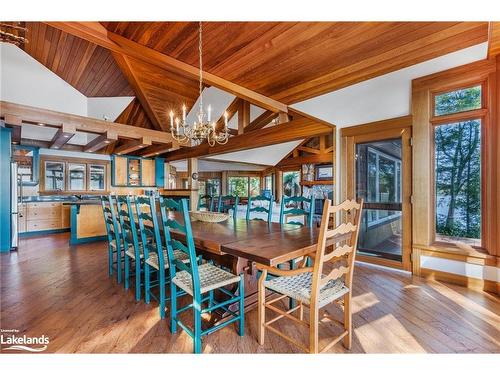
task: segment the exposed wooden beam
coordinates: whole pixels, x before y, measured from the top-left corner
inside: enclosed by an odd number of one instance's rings
[[[249,125],[250,121],[250,103],[244,100],[240,101],[240,106],[238,110],[238,134],[240,135],[244,133],[245,128]]]
[[[264,112],[256,118],[245,128],[245,132],[247,132],[257,130],[262,128],[268,124],[273,120],[278,117],[278,113],[267,110]]]
[[[38,124],[42,123],[53,126],[60,127],[63,123],[67,125],[74,125],[77,131],[87,132],[101,134],[107,131],[112,131],[116,133],[119,138],[136,139],[143,137],[147,137],[155,140],[155,143],[172,143],[177,146],[178,144],[168,132],[152,130],[124,124],[112,122],[59,112],[33,107],[2,101],[0,101],[0,117],[4,118],[7,115],[13,115],[21,118],[24,123]]]
[[[21,142],[22,124],[22,120],[20,117],[7,114],[6,113],[4,121],[6,126],[11,128],[12,129],[11,136],[11,141],[16,144],[18,144]]]
[[[488,48],[488,58],[490,58],[494,57],[499,54],[500,54],[500,22],[489,22]]]
[[[298,151],[302,151],[314,154],[319,154],[322,152],[318,149],[316,149],[309,147],[304,146],[300,146],[296,148]]]
[[[332,157],[331,153],[326,153],[322,154],[317,154],[305,156],[299,156],[291,158],[286,158],[281,160],[275,167],[281,167],[299,165],[306,164],[327,163],[332,161]]]
[[[161,145],[152,145],[142,150],[139,155],[143,157],[154,157],[172,150],[172,145],[170,144],[163,144]]]
[[[278,116],[278,123],[285,123],[289,121],[289,117],[287,113],[281,112],[280,112]]]
[[[225,145],[216,145],[211,147],[207,144],[202,144],[195,147],[180,149],[176,151],[170,152],[164,155],[168,161],[187,159],[193,157],[199,157],[207,155],[214,155],[272,145],[311,137],[331,133],[333,128],[333,125],[327,125],[313,121],[307,118],[299,118],[289,122],[271,127],[246,133],[242,135],[231,137]]]
[[[117,141],[118,137],[116,133],[111,131],[107,131],[90,142],[85,146],[84,147],[84,151],[87,152],[95,152],[104,148]]]
[[[143,137],[143,138],[135,140],[131,140],[120,146],[115,148],[114,153],[119,155],[128,154],[141,149],[152,145],[152,141],[151,138],[147,137]]]
[[[153,108],[151,106],[145,94],[145,91],[140,81],[131,64],[130,59],[126,56],[122,54],[115,52],[111,52],[118,66],[127,79],[129,83],[132,87],[140,103],[144,109],[149,119],[153,125],[157,130],[162,130],[166,131],[166,125],[161,123],[161,122]]]
[[[108,31],[98,22],[46,22],[46,24],[70,34],[99,45],[112,51],[117,52],[174,72],[193,78],[198,78],[199,72],[197,67],[188,64],[160,52],[147,47],[116,34]],[[203,82],[208,85],[216,87],[232,94],[263,108],[277,112],[287,112],[289,107],[285,104],[217,76],[208,72],[203,72]]]
[[[51,141],[49,148],[54,149],[61,149],[76,133],[76,126],[73,124],[67,124],[63,123],[63,125],[59,128],[54,136]]]

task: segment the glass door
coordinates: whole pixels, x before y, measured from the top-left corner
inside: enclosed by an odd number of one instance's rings
[[[364,209],[358,242],[358,252],[363,254],[402,262],[402,159],[402,143],[401,138],[356,144],[356,197],[364,199]]]
[[[362,126],[346,130],[343,135],[346,149],[346,191],[348,196],[364,200],[363,212],[360,227],[356,259],[362,261],[408,270],[411,270],[411,148],[410,142],[412,129],[408,126],[397,127],[391,124],[390,128],[382,128]]]

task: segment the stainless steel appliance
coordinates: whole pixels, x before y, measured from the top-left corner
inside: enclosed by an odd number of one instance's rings
[[[18,246],[18,213],[19,215],[18,207],[18,203],[19,193],[18,189],[21,184],[19,184],[18,175],[18,167],[16,162],[11,162],[11,250],[17,250]]]

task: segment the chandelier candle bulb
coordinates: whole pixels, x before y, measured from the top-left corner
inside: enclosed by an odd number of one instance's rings
[[[186,120],[186,106],[183,104],[182,108],[183,112],[183,122],[187,121]]]
[[[208,109],[208,122],[211,122],[211,107],[209,104]]]
[[[226,110],[224,113],[225,128],[227,129],[228,125],[228,114]]]
[[[171,128],[173,128],[174,116],[174,115],[173,111],[170,111],[170,122]]]

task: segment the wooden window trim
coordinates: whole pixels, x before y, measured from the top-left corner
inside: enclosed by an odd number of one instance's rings
[[[498,234],[500,230],[498,208],[500,197],[497,187],[499,183],[497,166],[500,162],[500,153],[496,150],[500,140],[500,132],[496,126],[497,104],[495,100],[498,96],[497,71],[500,64],[494,59],[480,61],[419,78],[412,82],[412,112],[414,120],[414,159],[416,164],[414,170],[414,218],[418,218],[421,222],[418,227],[414,227],[414,247],[430,246],[437,250],[447,251],[451,248],[467,253],[471,251],[481,252],[499,256],[500,252],[498,248]],[[482,224],[481,247],[436,241],[435,233],[434,134],[435,126],[474,118],[481,119],[481,182]],[[479,85],[482,85],[482,108],[448,115],[434,116],[434,98],[437,94]],[[429,170],[425,171],[425,165],[429,165]]]

